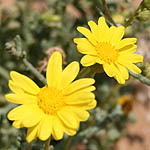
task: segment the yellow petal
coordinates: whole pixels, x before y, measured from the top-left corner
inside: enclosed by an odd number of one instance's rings
[[[64,132],[62,123],[58,117],[57,118],[57,114],[53,119],[53,123],[52,134],[55,140],[59,140],[63,138],[63,136]]]
[[[113,69],[113,65],[111,64],[105,63],[104,65],[103,63],[103,68],[106,73],[109,77],[113,77],[115,74]]]
[[[81,60],[81,64],[84,66],[89,66],[94,65],[97,61],[98,58],[90,55],[87,55],[83,56]]]
[[[21,74],[14,71],[11,71],[10,74],[11,77],[14,82],[15,82],[16,86],[18,86],[25,91],[32,94],[37,94],[40,90],[40,88],[29,78]]]
[[[22,124],[26,127],[31,127],[35,125],[40,122],[40,121],[44,115],[44,113],[40,110],[42,109],[39,109],[37,105],[30,105],[30,108],[28,105],[28,112],[26,112],[22,118]]]
[[[119,42],[118,43],[116,47],[116,49],[120,49],[131,44],[132,44],[136,43],[137,39],[135,38],[126,38],[124,39]]]
[[[135,44],[131,44],[129,45],[124,47],[118,50],[119,51],[119,55],[129,54],[130,52],[130,54],[136,52],[136,50],[137,46]]]
[[[107,25],[104,17],[100,17],[98,21],[99,33],[100,31],[99,36],[100,37],[98,37],[100,41],[98,42],[107,42],[109,39],[109,29],[108,25]]]
[[[59,111],[57,113],[59,118],[65,125],[66,126],[70,128],[75,129],[79,127],[79,123],[73,113],[66,108],[65,107],[63,108]]]
[[[97,43],[95,39],[90,30],[84,27],[77,27],[77,30],[85,36],[91,43],[91,44],[96,45],[97,45]]]
[[[15,121],[14,121],[12,125],[16,128],[20,128],[24,127],[21,122],[22,121],[17,120]]]
[[[97,53],[94,46],[85,38],[76,38],[74,39],[74,43],[78,44],[77,45],[77,48],[80,53],[85,54],[97,55]]]
[[[21,119],[23,114],[25,114],[25,112],[29,111],[27,110],[28,106],[26,105],[21,105],[17,107],[10,111],[7,116],[9,120],[20,120]]]
[[[63,93],[66,95],[68,95],[72,93],[80,90],[86,88],[95,83],[95,80],[91,78],[84,78],[77,80],[72,83],[65,89],[64,89]]]
[[[78,91],[80,92],[76,92],[66,97],[65,103],[68,104],[72,105],[81,104],[85,104],[90,103],[94,98],[95,100],[95,95],[91,92],[82,92]]]
[[[61,87],[62,89],[63,87],[63,89],[69,85],[77,76],[79,72],[80,67],[79,69],[79,63],[75,61],[71,63],[63,70],[62,74]]]
[[[115,46],[120,40],[121,40],[124,35],[124,30],[125,30],[123,26],[118,27],[116,28],[114,33],[113,34],[111,41]]]
[[[25,127],[31,127],[37,124],[41,119],[43,115],[42,111],[39,109],[37,105],[33,104],[31,105],[23,105],[19,106],[12,110],[8,113],[8,119],[11,120],[16,120],[21,121],[21,124]]]
[[[36,126],[29,128],[28,127],[26,139],[28,142],[29,143],[37,137],[37,133],[39,126],[40,125],[36,125]]]
[[[77,107],[70,107],[69,105],[68,109],[74,113],[77,120],[80,121],[84,121],[88,120],[89,116],[90,116],[88,112],[85,110],[81,109]]]
[[[141,69],[139,69],[136,65],[132,64],[129,63],[127,66],[127,68],[131,71],[136,74],[140,74],[141,73]]]
[[[85,105],[85,104],[80,105],[82,104],[78,105],[75,106],[81,109],[88,110],[95,108],[97,104],[97,101],[96,100],[92,100],[91,102]]]
[[[53,117],[49,115],[50,116],[45,115],[45,116],[40,122],[39,128],[38,131],[38,135],[39,139],[44,141],[48,139],[50,136],[52,132],[53,121]]]
[[[120,55],[119,60],[122,59],[123,59],[130,62],[131,63],[136,63],[143,62],[143,56],[142,56],[138,54],[133,54],[127,53],[129,54],[124,54]]]
[[[122,65],[126,67],[131,71],[136,74],[137,74],[141,73],[141,70],[135,65],[130,62],[130,61],[122,59],[119,59],[118,62]]]
[[[119,65],[119,67],[115,64],[113,64],[114,67],[113,68],[115,72],[115,76],[114,76],[116,80],[117,80],[119,84],[125,84],[125,79],[126,75],[122,74],[122,71],[120,71],[121,69]]]
[[[115,78],[118,82],[120,84],[125,84],[125,80],[121,74],[117,74],[115,77]]]
[[[116,32],[117,27],[113,26],[112,25],[109,29],[109,34],[108,41],[111,42],[112,38],[113,37],[115,32]]]
[[[57,87],[55,88],[59,87],[60,82],[62,73],[62,57],[60,52],[54,52],[50,58],[48,64],[47,68],[46,75],[47,82],[49,87]]]
[[[121,65],[118,63],[116,63],[116,65],[118,68],[124,79],[128,79],[129,78],[129,74],[127,68],[126,67]]]
[[[6,94],[5,97],[8,101],[18,104],[36,104],[37,102],[37,97],[32,95],[26,94],[21,94],[23,93],[19,94]]]
[[[68,126],[63,125],[64,132],[68,134],[70,136],[71,136],[75,135],[77,131],[75,130],[77,129],[73,129],[66,127]]]
[[[13,82],[15,81],[9,80],[9,88],[15,93],[22,94],[20,93],[25,93],[25,91],[20,87],[18,87],[20,86],[16,84],[18,83]]]
[[[88,24],[91,30],[93,36],[97,42],[99,42],[99,38],[100,34],[99,36],[100,33],[98,25],[93,21],[89,21]]]

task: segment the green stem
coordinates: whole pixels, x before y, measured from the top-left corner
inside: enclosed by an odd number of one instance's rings
[[[112,98],[113,97],[114,97],[119,90],[124,86],[128,85],[131,81],[131,79],[129,80],[124,84],[116,84],[112,91],[110,93],[100,105],[101,108],[104,109],[105,109],[106,105],[109,103]]]
[[[141,5],[134,11],[133,15],[131,15],[129,19],[125,22],[125,27],[126,27],[130,26],[134,19],[138,16],[140,8],[141,9],[142,9],[141,6]]]
[[[65,145],[64,150],[70,150],[70,145],[72,140],[72,136],[69,136],[67,140]]]
[[[36,76],[39,80],[45,84],[47,84],[45,77],[40,73],[39,73],[35,67],[29,62],[28,62],[26,58],[23,58],[22,60],[26,67]]]
[[[7,70],[1,66],[0,67],[0,76],[1,76],[7,80],[9,80],[10,79],[9,74]]]
[[[6,43],[6,49],[11,50],[9,51],[18,58],[24,63],[28,70],[30,70],[39,80],[45,84],[47,84],[46,81],[45,77],[39,72],[37,70],[26,58],[26,54],[22,47],[22,43],[21,39],[19,35],[17,35],[14,40],[15,44],[15,46],[10,43]]]
[[[49,150],[50,146],[51,137],[46,141],[45,146],[45,150]]]
[[[111,14],[107,5],[106,1],[104,0],[102,0],[105,11],[105,13],[108,18],[113,25],[117,26],[115,22],[113,20],[111,16]]]
[[[148,85],[149,87],[150,85],[150,79],[146,78],[146,77],[140,74],[136,74],[130,71],[129,70],[130,75],[139,80],[144,84]]]
[[[80,72],[77,78],[79,79],[82,78],[94,78],[95,74],[98,73],[103,73],[104,71],[102,67],[102,65],[96,64],[95,65],[88,67],[84,67]]]

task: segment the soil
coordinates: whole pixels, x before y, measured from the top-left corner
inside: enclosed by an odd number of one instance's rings
[[[132,123],[128,123],[126,127],[126,136],[122,138],[116,143],[116,147],[115,150],[150,150],[150,107],[146,106],[143,103],[137,102],[134,104],[133,111],[136,117],[136,122],[131,124]]]

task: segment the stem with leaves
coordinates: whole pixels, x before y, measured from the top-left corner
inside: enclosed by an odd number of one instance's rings
[[[30,70],[34,75],[34,76],[38,78],[42,83],[46,84],[46,80],[44,76],[39,72],[37,70],[26,58],[26,54],[24,50],[22,48],[22,44],[21,39],[19,35],[17,35],[14,40],[14,44],[16,45],[14,45],[10,43],[6,43],[6,49],[9,49],[12,54],[16,56],[16,57],[22,61],[29,71]]]
[[[113,25],[117,26],[113,19],[112,20],[111,14],[107,5],[106,1],[104,0],[102,0],[105,12],[105,13],[109,20]]]

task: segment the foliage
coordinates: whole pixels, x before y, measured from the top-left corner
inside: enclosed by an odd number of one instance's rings
[[[43,86],[43,80],[39,80],[45,75],[45,65],[47,65],[47,61],[52,52],[56,50],[60,51],[63,55],[63,65],[65,66],[69,63],[75,60],[79,62],[82,55],[77,52],[76,46],[73,42],[73,37],[81,37],[81,34],[76,31],[76,26],[85,26],[89,20],[97,20],[101,16],[105,16],[109,25],[116,24],[122,24],[127,27],[125,36],[130,37],[134,36],[138,38],[138,34],[142,32],[147,37],[145,38],[150,39],[149,35],[150,31],[149,27],[150,23],[149,16],[150,12],[149,7],[148,0],[143,1],[141,5],[137,9],[132,7],[130,3],[125,0],[119,1],[109,1],[105,4],[105,0],[92,0],[94,1],[86,0],[79,1],[73,0],[58,0],[38,1],[39,3],[38,9],[34,9],[35,1],[33,0],[17,0],[15,4],[10,8],[6,8],[1,11],[0,28],[0,55],[1,53],[0,62],[0,149],[9,149],[14,150],[25,149],[42,150],[44,142],[39,141],[38,139],[29,144],[25,141],[26,129],[16,129],[10,125],[13,123],[6,118],[8,111],[15,107],[15,104],[9,103],[5,100],[4,95],[9,92],[8,85],[9,73],[12,69],[31,77],[38,85]],[[95,74],[96,85],[95,83],[96,89],[97,108],[91,111],[91,116],[88,121],[81,123],[80,127],[77,134],[71,138],[66,135],[64,139],[59,141],[52,139],[51,144],[57,150],[64,149],[66,150],[75,149],[76,144],[81,142],[85,144],[89,150],[109,150],[114,148],[114,144],[121,136],[125,134],[124,130],[126,122],[135,120],[132,113],[125,115],[122,110],[120,105],[117,102],[118,98],[126,94],[130,95],[132,91],[133,87],[131,83],[133,79],[128,80],[125,85],[120,85],[113,79],[108,77],[105,73]],[[138,65],[143,71],[143,75],[136,76],[131,72],[132,76],[149,85],[149,70],[148,72],[149,63]],[[92,71],[96,66],[88,68],[90,73],[88,76],[93,77]],[[33,66],[39,71],[38,76],[33,70]],[[82,73],[79,77],[85,76]]]

